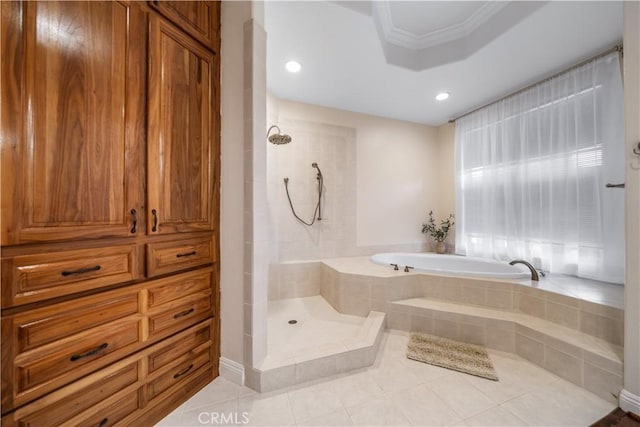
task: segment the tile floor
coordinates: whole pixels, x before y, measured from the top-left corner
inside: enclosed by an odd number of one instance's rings
[[[218,425],[296,426],[379,426],[588,426],[614,409],[614,405],[512,354],[488,350],[501,381],[495,382],[459,373],[406,359],[404,354],[408,337],[405,333],[390,331],[385,334],[376,363],[369,368],[263,394],[236,385],[222,378],[217,379],[159,423],[159,427]]]

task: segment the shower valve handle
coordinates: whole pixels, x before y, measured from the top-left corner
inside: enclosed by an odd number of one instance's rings
[[[395,271],[398,271],[399,269],[399,268],[398,264],[391,263],[390,265],[393,266]]]
[[[414,267],[408,266],[409,265],[405,266],[404,271],[405,272],[407,273],[410,272],[410,269],[414,269]]]

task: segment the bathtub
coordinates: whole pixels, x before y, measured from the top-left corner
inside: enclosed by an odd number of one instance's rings
[[[414,267],[413,271],[422,272],[438,273],[457,276],[489,278],[504,279],[522,279],[531,278],[531,274],[525,266],[519,265],[512,266],[505,262],[503,263],[488,259],[468,257],[453,255],[441,255],[433,253],[382,253],[371,256],[371,261],[377,264],[383,265],[396,264],[401,268],[408,266]]]

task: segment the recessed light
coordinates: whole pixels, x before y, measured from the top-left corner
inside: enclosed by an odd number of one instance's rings
[[[288,71],[292,73],[296,73],[300,71],[301,69],[301,65],[299,62],[295,61],[288,61],[285,66],[287,70]]]
[[[443,93],[439,93],[435,98],[436,100],[441,101],[448,99],[450,95],[448,92],[441,92]]]

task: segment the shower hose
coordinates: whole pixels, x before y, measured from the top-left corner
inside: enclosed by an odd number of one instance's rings
[[[313,167],[319,170],[316,178],[318,182],[318,199],[311,222],[307,222],[298,216],[295,210],[289,193],[288,186],[289,178],[284,177],[284,182],[285,186],[286,194],[293,214],[296,219],[307,226],[311,226],[317,221],[315,220],[321,221],[321,201],[323,189],[323,176],[316,164],[314,162]]]

